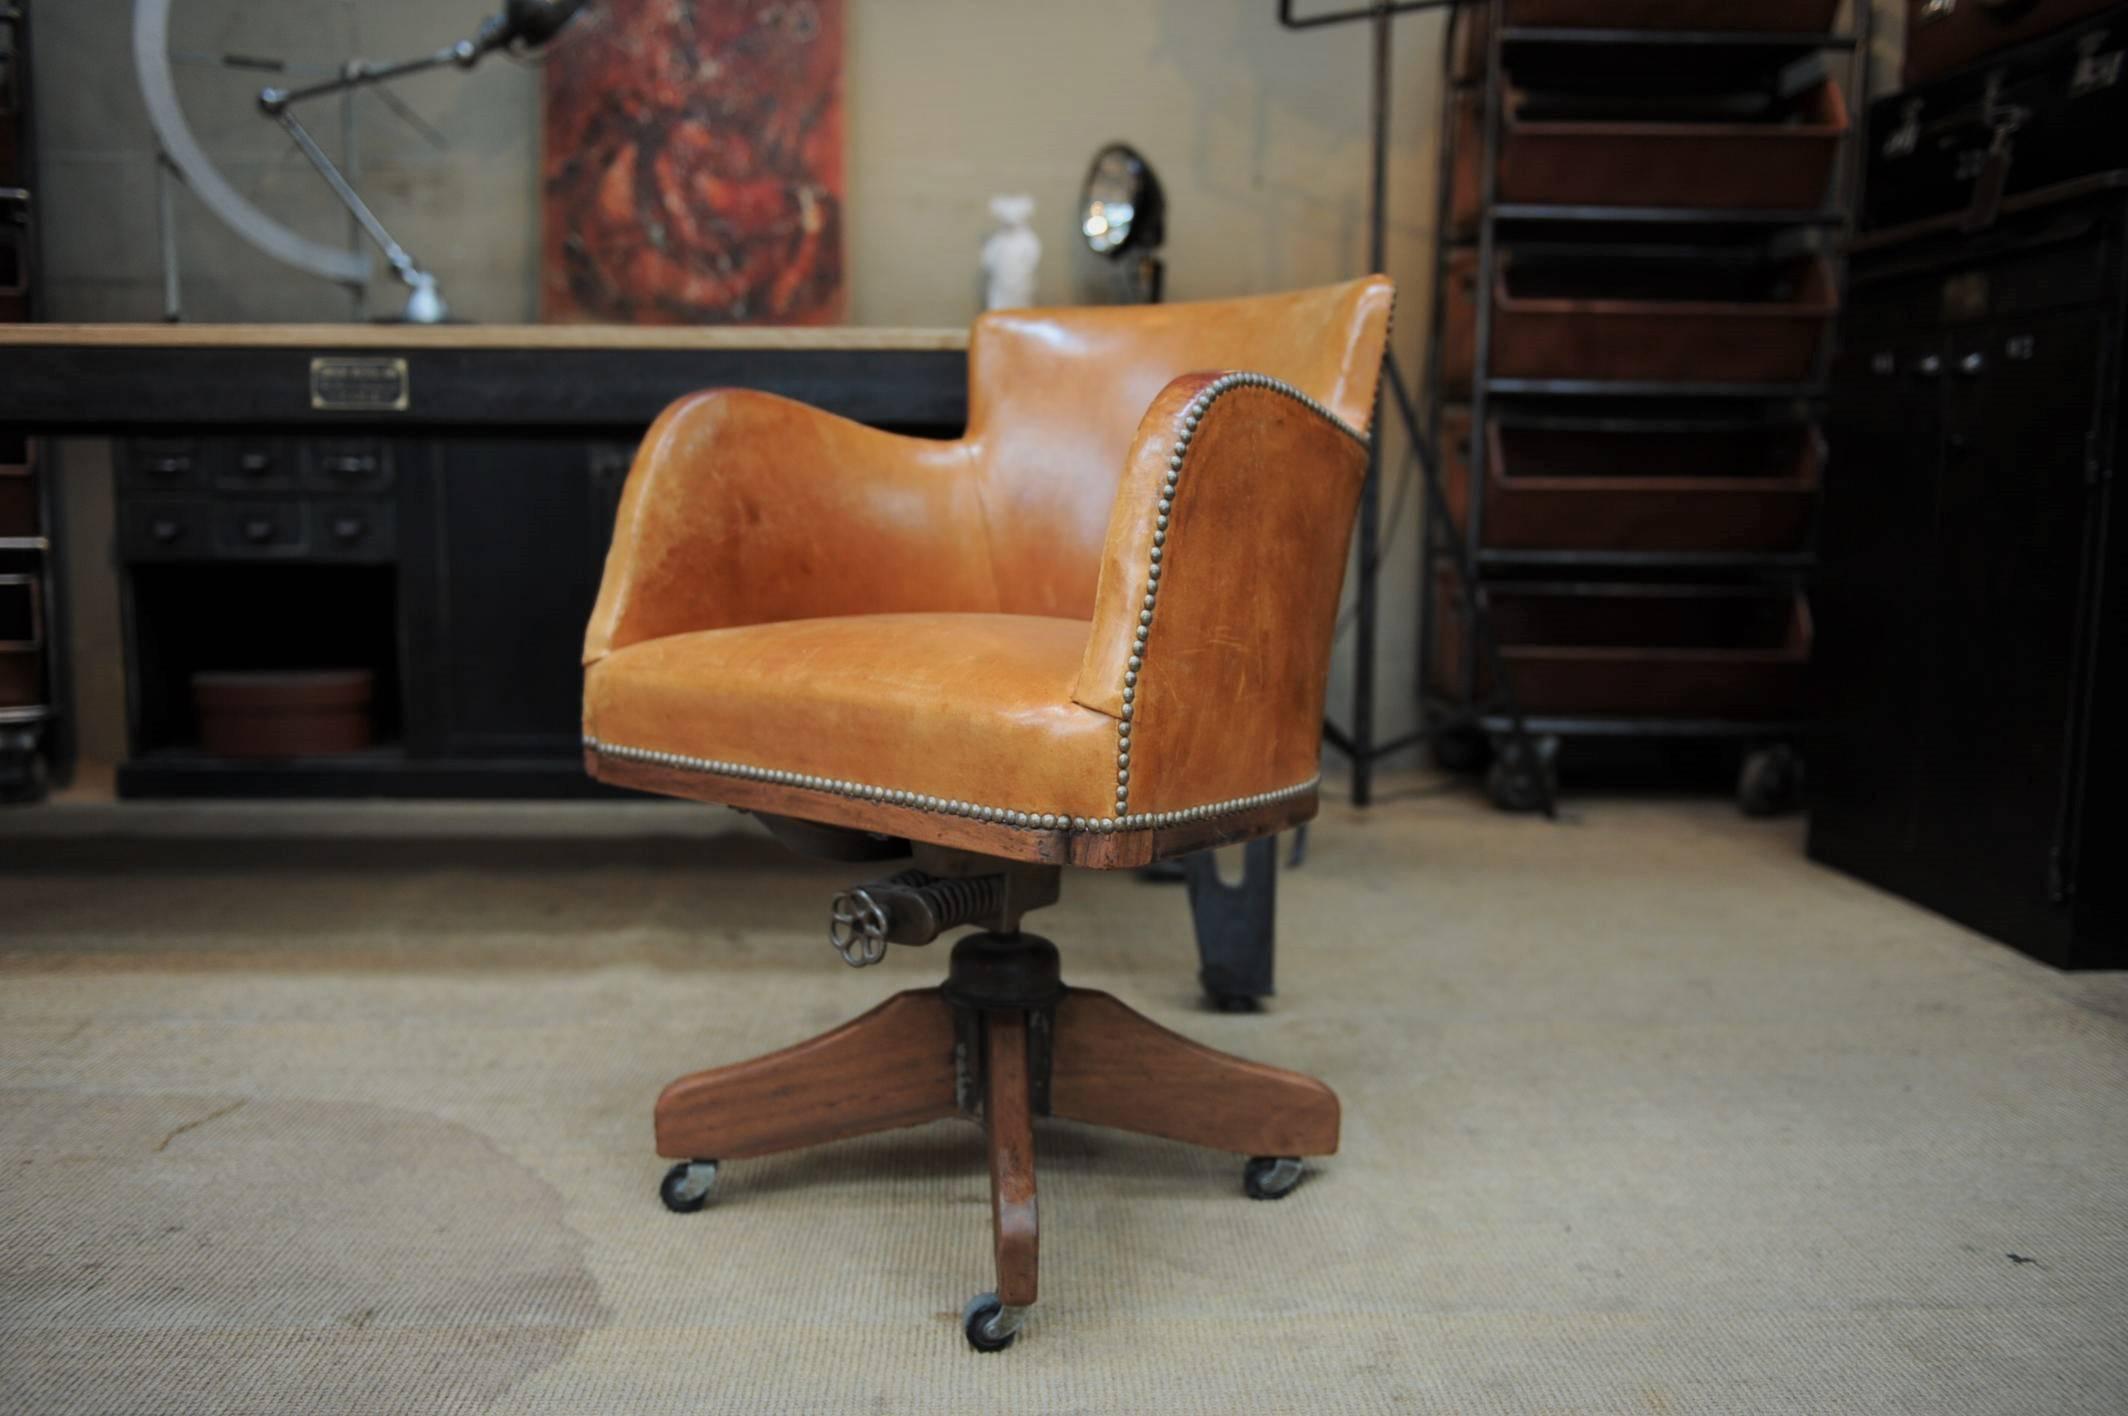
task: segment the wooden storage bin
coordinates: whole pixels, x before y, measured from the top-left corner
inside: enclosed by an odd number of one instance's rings
[[[1506,21],[1510,26],[1779,33],[1830,33],[1842,0],[1505,0]]]
[[[18,432],[0,433],[0,539],[33,537],[39,534],[40,519],[34,445],[26,436]]]
[[[1620,258],[1592,267],[1524,267],[1505,256],[1496,263],[1491,373],[1507,378],[1769,384],[1804,382],[1812,377],[1820,344],[1837,307],[1834,278],[1825,260],[1816,257],[1755,269],[1667,262],[1637,264]],[[1475,361],[1475,251],[1458,251],[1449,262],[1441,374],[1455,391],[1469,388]],[[1594,286],[1607,290],[1601,298],[1579,293]]]
[[[374,674],[367,669],[347,670],[203,672],[192,675],[192,689],[203,749],[219,756],[249,758],[334,755],[359,751],[371,745]]]
[[[1504,203],[1614,207],[1731,210],[1817,210],[1825,205],[1842,141],[1849,125],[1845,97],[1829,79],[1760,114],[1711,118],[1690,104],[1653,109],[1643,97],[1605,105],[1583,98],[1506,90],[1496,173],[1496,200]],[[1451,220],[1459,231],[1475,225],[1480,197],[1483,96],[1473,90],[1457,100],[1456,166],[1452,179]]]
[[[1821,474],[1821,441],[1809,423],[1661,431],[1620,430],[1599,420],[1519,427],[1489,418],[1483,521],[1486,545],[1504,549],[1560,550],[1774,552],[1800,549],[1807,539]],[[1443,459],[1448,501],[1459,526],[1469,527],[1471,428],[1467,409],[1445,413]]]
[[[1837,19],[1841,0],[1506,0],[1506,23],[1514,27],[1576,29],[1621,29],[1747,33],[1830,34]],[[1483,74],[1490,11],[1484,3],[1459,6],[1454,18],[1455,76],[1467,82]]]
[[[44,702],[44,637],[38,579],[30,575],[0,575],[0,708],[35,706]]]
[[[1801,592],[1753,587],[1638,584],[1495,583],[1488,588],[1492,626],[1521,708],[1532,714],[1766,720],[1788,717],[1799,711],[1813,636],[1807,603]],[[1452,578],[1444,576],[1438,591],[1437,686],[1458,686],[1461,681],[1463,629]],[[1481,654],[1479,692],[1490,692]]]

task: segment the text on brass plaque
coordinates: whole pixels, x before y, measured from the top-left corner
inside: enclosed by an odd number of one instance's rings
[[[311,408],[321,411],[406,411],[410,401],[410,381],[406,359],[394,356],[313,356],[310,365]]]

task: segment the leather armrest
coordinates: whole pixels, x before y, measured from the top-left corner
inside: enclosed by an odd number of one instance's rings
[[[781,620],[869,612],[994,609],[996,592],[969,445],[891,435],[773,395],[747,390],[715,390],[684,398],[665,410],[646,434],[628,477],[584,649],[586,665],[629,644],[685,632]]]
[[[1316,775],[1330,650],[1353,518],[1367,463],[1366,437],[1293,388],[1261,375],[1199,373],[1170,382],[1142,419],[1124,470],[1104,547],[1092,629],[1074,692],[1075,701],[1119,720],[1120,780],[1132,813],[1169,810],[1292,787]]]

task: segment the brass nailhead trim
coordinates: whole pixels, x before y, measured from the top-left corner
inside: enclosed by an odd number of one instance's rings
[[[1296,401],[1363,446],[1369,445],[1368,436],[1333,413],[1329,408],[1297,387],[1262,373],[1239,372],[1222,375],[1204,388],[1183,408],[1181,430],[1170,455],[1163,485],[1155,506],[1147,585],[1122,690],[1123,704],[1117,726],[1117,778],[1115,818],[1129,820],[1130,747],[1136,709],[1136,687],[1154,620],[1170,515],[1189,446],[1209,407],[1230,390],[1243,387],[1262,388]],[[1276,800],[1305,788],[1291,788],[1270,798]]]
[[[1305,794],[1319,786],[1319,775],[1287,788],[1174,811],[1102,817],[1077,817],[1061,813],[1026,811],[942,798],[870,784],[607,743],[586,734],[582,740],[585,748],[614,758],[800,788],[1028,830],[1063,830],[1100,834],[1167,827],[1272,804]]]

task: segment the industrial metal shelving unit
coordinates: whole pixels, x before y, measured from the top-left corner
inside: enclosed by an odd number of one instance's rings
[[[1485,525],[1490,428],[1645,433],[1803,427],[1823,458],[1820,421],[1832,340],[1827,316],[1809,379],[1773,383],[1586,377],[1514,377],[1493,375],[1497,282],[1504,256],[1720,264],[1810,256],[1830,259],[1835,294],[1842,282],[1838,257],[1850,230],[1860,116],[1867,108],[1871,8],[1866,0],[1848,0],[1853,17],[1845,33],[1515,27],[1506,0],[1475,0],[1455,12],[1458,30],[1484,16],[1483,58],[1473,74],[1459,59],[1458,34],[1444,42],[1436,258],[1430,329],[1428,430],[1434,467],[1448,466],[1447,385],[1443,373],[1453,263],[1475,261],[1474,357],[1467,388],[1468,430],[1461,525],[1430,524],[1422,546],[1419,688],[1429,734],[1442,765],[1474,768],[1493,758],[1487,789],[1503,809],[1529,809],[1552,799],[1561,744],[1577,739],[1662,738],[1727,742],[1746,751],[1739,793],[1746,810],[1773,810],[1791,798],[1799,781],[1795,717],[1554,711],[1481,665],[1479,636],[1467,632],[1442,664],[1443,594],[1452,580],[1491,617],[1499,592],[1538,588],[1554,594],[1701,580],[1798,593],[1813,562],[1814,527],[1793,547],[1766,550],[1545,548],[1495,545]],[[1820,206],[1803,208],[1639,207],[1498,200],[1500,160],[1511,75],[1617,73],[1620,87],[1645,96],[1667,70],[1733,75],[1739,87],[1775,84],[1784,70],[1824,83],[1823,55],[1851,54],[1844,90],[1852,116]],[[1460,231],[1455,215],[1461,106],[1474,96],[1479,104],[1476,218]],[[1535,751],[1501,752],[1525,732],[1535,736]],[[1520,714],[1498,696],[1503,688],[1523,698]]]
[[[70,725],[62,707],[66,679],[56,557],[58,505],[48,460],[52,445],[16,427],[0,426],[0,803],[38,800],[71,758]],[[30,83],[28,0],[0,0],[0,321],[15,322],[37,319],[37,239]]]

